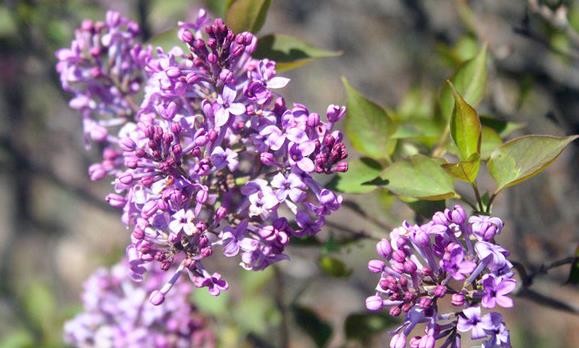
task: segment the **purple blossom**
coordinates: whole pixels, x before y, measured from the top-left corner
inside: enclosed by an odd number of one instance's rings
[[[461,332],[467,332],[471,331],[471,335],[472,339],[478,339],[482,338],[486,336],[485,329],[486,325],[481,316],[481,312],[480,307],[471,307],[463,310],[458,319],[457,329]]]
[[[469,218],[469,222],[472,227],[472,232],[481,240],[486,241],[490,241],[503,230],[503,223],[501,219],[495,217],[483,216],[473,216]]]
[[[221,127],[226,124],[229,120],[231,115],[239,116],[243,114],[246,110],[244,104],[238,102],[234,102],[237,94],[236,89],[232,88],[228,86],[225,86],[221,95],[217,99],[217,110],[215,113],[215,124],[217,127]]]
[[[298,202],[304,198],[307,187],[300,178],[299,176],[294,173],[289,173],[286,177],[281,173],[277,173],[273,178],[271,182],[272,187],[276,189],[276,194],[278,201],[283,202],[288,196],[294,202]]]
[[[75,347],[147,347],[165,348],[216,347],[216,339],[208,324],[209,320],[200,314],[191,301],[192,284],[184,283],[175,286],[171,297],[160,301],[157,306],[152,305],[147,299],[150,292],[161,284],[166,273],[158,268],[151,269],[145,281],[137,283],[130,279],[126,260],[110,269],[99,269],[85,282],[82,296],[84,311],[71,320],[66,322],[64,328],[64,338],[66,343]]]
[[[136,24],[115,14],[107,15],[106,23],[86,22],[79,30],[71,48],[60,51],[58,67],[64,88],[76,94],[71,105],[83,112],[86,135],[104,144],[103,159],[89,168],[90,179],[113,178],[113,192],[106,199],[114,207],[122,209],[122,222],[131,229],[131,242],[127,249],[128,265],[135,279],[146,278],[147,270],[156,267],[166,271],[176,269],[169,281],[150,297],[152,302],[161,303],[180,278],[190,278],[195,286],[206,287],[215,296],[228,288],[218,273],[206,269],[205,260],[216,252],[223,252],[227,257],[239,256],[241,267],[251,270],[261,270],[276,262],[288,259],[285,250],[291,238],[317,234],[325,224],[325,217],[340,207],[342,199],[315,179],[312,174],[331,174],[347,170],[347,153],[341,132],[334,129],[335,124],[345,113],[345,108],[333,105],[326,110],[326,121],[302,104],[289,105],[278,93],[290,80],[277,74],[275,61],[253,59],[258,39],[250,33],[233,33],[221,19],[210,21],[205,11],[200,11],[197,19],[190,23],[180,23],[177,35],[185,48],[175,47],[169,50],[144,48],[137,42],[138,30]]]
[[[482,306],[486,308],[494,308],[497,304],[502,307],[507,308],[513,307],[513,301],[510,297],[506,296],[515,289],[516,285],[515,280],[510,278],[498,277],[491,275],[487,275],[483,280],[484,294],[482,300]]]
[[[449,275],[456,280],[463,280],[475,269],[476,265],[473,261],[465,260],[465,252],[462,246],[456,243],[450,243],[446,248],[446,252],[443,257],[441,267],[446,270]]]
[[[479,223],[480,219],[469,219],[462,207],[456,206],[443,212],[436,212],[431,220],[422,225],[415,225],[405,222],[390,233],[390,238],[379,241],[376,246],[377,255],[382,259],[371,260],[368,265],[370,271],[381,275],[374,294],[366,299],[366,307],[373,311],[387,309],[391,316],[405,315],[404,322],[392,332],[391,346],[405,346],[411,331],[419,324],[425,324],[424,335],[409,338],[410,347],[434,347],[437,340],[443,340],[442,347],[460,347],[460,332],[470,332],[473,339],[487,339],[485,344],[490,345],[500,341],[500,346],[509,347],[508,334],[501,317],[497,325],[497,312],[483,314],[481,308],[494,308],[496,304],[505,307],[512,307],[512,300],[507,296],[514,288],[516,283],[513,277],[512,266],[507,259],[508,251],[492,241],[477,240],[472,224]],[[441,312],[438,301],[448,296],[452,299],[450,303],[459,311]],[[499,218],[490,218],[498,224]]]
[[[101,142],[109,140],[109,128],[114,128],[127,122],[135,111],[135,105],[132,98],[141,90],[143,83],[143,68],[150,57],[151,49],[142,47],[137,41],[140,29],[136,23],[123,17],[118,12],[108,11],[105,22],[85,20],[75,33],[75,38],[70,47],[61,49],[56,52],[56,56],[59,61],[56,68],[59,73],[63,89],[68,92],[74,93],[74,97],[69,103],[71,107],[80,111],[84,118],[83,122],[86,140]]]
[[[315,149],[315,144],[311,142],[305,142],[300,144],[294,143],[290,146],[289,151],[289,164],[296,166],[301,170],[308,173],[314,171],[315,167],[314,162],[308,157],[313,153]]]

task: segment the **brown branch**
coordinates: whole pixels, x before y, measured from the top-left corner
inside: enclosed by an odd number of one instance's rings
[[[514,267],[520,275],[522,282],[522,286],[516,291],[515,296],[527,299],[541,305],[549,307],[558,310],[564,311],[572,314],[579,315],[579,306],[574,305],[538,292],[530,288],[532,287],[535,277],[542,275],[555,268],[566,265],[571,264],[575,261],[575,257],[568,257],[551,262],[544,263],[540,265],[533,271],[529,271],[522,263],[516,262],[512,262]]]

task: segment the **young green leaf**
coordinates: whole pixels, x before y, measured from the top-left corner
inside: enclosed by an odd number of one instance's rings
[[[382,173],[381,178],[386,181],[385,188],[400,196],[409,197],[426,200],[441,200],[459,197],[454,190],[452,177],[449,176],[441,166],[441,161],[421,155],[416,155],[407,160],[399,161],[392,164]]]
[[[343,77],[343,83],[345,87],[348,99],[347,105],[348,109],[344,126],[344,130],[355,149],[362,154],[375,159],[381,159],[388,158],[394,149],[393,145],[394,141],[390,139],[395,130],[393,122],[385,110],[380,106],[366,98],[350,85],[347,80]]]
[[[315,59],[333,57],[341,55],[341,52],[331,51],[314,47],[292,36],[277,34],[269,34],[259,38],[254,57],[259,59],[268,58],[276,61],[276,70],[279,72],[297,68]]]
[[[388,328],[393,326],[399,322],[396,319],[384,313],[373,313],[361,312],[359,313],[353,313],[349,315],[344,322],[344,332],[347,339],[356,340],[368,346],[369,340],[375,335],[383,332]]]
[[[317,313],[310,309],[299,305],[293,305],[291,309],[295,322],[300,328],[312,338],[318,348],[326,347],[332,335],[333,331],[332,326],[326,321],[320,318]]]
[[[57,309],[56,300],[54,294],[46,284],[39,281],[35,281],[28,285],[23,293],[22,303],[31,324],[42,331],[45,336],[47,336],[47,339],[52,339],[55,333],[53,330],[53,326],[57,313]]]
[[[376,187],[368,185],[363,185],[363,183],[367,182],[379,176],[380,173],[383,169],[382,165],[378,162],[368,157],[363,157],[349,162],[348,172],[337,174],[326,187],[345,193],[367,193],[373,191]]]
[[[501,138],[494,129],[483,125],[481,133],[481,139],[480,158],[483,160],[488,160],[488,159],[494,150],[503,144],[503,142]]]
[[[446,163],[441,166],[446,170],[446,172],[452,176],[460,180],[471,183],[475,182],[480,166],[480,156],[477,154],[473,154],[469,159],[455,163]]]
[[[227,11],[233,3],[236,0],[205,0],[205,5],[215,16],[219,17],[223,17],[226,15]]]
[[[460,159],[462,160],[473,159],[472,155],[480,155],[481,133],[481,124],[476,110],[470,106],[456,90],[451,81],[446,81],[452,91],[455,102],[453,112],[450,121],[450,134],[459,151]]]
[[[485,44],[476,56],[462,65],[454,74],[450,80],[456,88],[457,92],[461,94],[467,103],[476,108],[482,99],[485,93],[487,81],[487,48]],[[453,102],[452,91],[449,85],[445,84],[442,89],[440,99],[440,106],[443,117],[448,120],[451,117],[454,103]]]
[[[447,205],[445,200],[434,201],[430,201],[413,199],[406,198],[402,201],[405,203],[419,216],[427,220],[431,219],[434,214],[439,211],[443,211]]]
[[[540,173],[552,163],[557,158],[567,145],[579,137],[575,136],[562,137],[539,135],[530,135],[513,139],[497,148],[492,154],[488,164],[489,172],[495,180],[497,184],[496,192],[515,185]]]
[[[338,278],[351,276],[352,270],[347,268],[344,262],[334,257],[330,256],[322,256],[319,261],[319,265],[323,272],[330,276]]]
[[[272,0],[235,0],[229,7],[227,11],[225,22],[235,33],[239,33],[247,31],[254,33],[258,32],[264,24],[271,1]]]
[[[494,118],[487,115],[480,115],[480,120],[483,127],[488,127],[492,129],[502,138],[503,138],[509,135],[513,132],[517,130],[525,127],[525,124],[505,121]]]

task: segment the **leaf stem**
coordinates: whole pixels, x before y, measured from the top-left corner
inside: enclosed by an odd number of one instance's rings
[[[444,154],[445,150],[445,146],[448,138],[450,134],[450,127],[447,125],[436,146],[433,150],[432,153],[432,157],[440,157]]]
[[[486,208],[486,211],[489,215],[491,210],[492,204],[494,200],[498,194],[498,192],[492,194],[489,200],[488,204]]]
[[[472,182],[471,185],[474,191],[477,203],[479,208],[478,209],[479,212],[483,213],[487,212],[484,208],[484,206],[482,202],[480,193],[476,182]]]

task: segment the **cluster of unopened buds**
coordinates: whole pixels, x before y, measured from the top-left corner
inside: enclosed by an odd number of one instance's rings
[[[241,267],[250,270],[260,270],[287,257],[284,251],[291,237],[304,237],[316,234],[325,225],[325,216],[339,208],[342,198],[324,187],[314,178],[314,174],[328,174],[347,171],[347,151],[342,141],[342,134],[333,127],[345,114],[345,107],[330,105],[326,113],[327,122],[302,104],[289,105],[274,91],[288,84],[289,79],[277,76],[275,61],[251,58],[258,42],[256,37],[249,32],[234,34],[219,18],[211,22],[203,9],[192,23],[179,23],[178,36],[186,50],[176,47],[168,51],[158,48],[154,50],[137,42],[138,25],[113,12],[108,12],[105,22],[85,21],[77,31],[71,48],[58,50],[58,68],[64,89],[75,94],[70,105],[82,113],[86,140],[103,148],[103,160],[88,168],[91,179],[113,178],[114,192],[106,196],[110,205],[123,210],[122,220],[131,230],[131,243],[127,248],[128,266],[134,279],[141,280],[153,263],[162,270],[171,272],[166,283],[150,295],[151,303],[159,305],[183,273],[198,287],[207,287],[210,293],[217,295],[229,285],[220,275],[206,269],[202,261],[219,249],[228,257],[241,256]],[[138,104],[134,99],[142,95],[142,101]]]
[[[493,311],[483,315],[483,310],[492,310],[496,307],[511,308],[514,302],[508,295],[515,289],[516,283],[511,263],[507,259],[509,252],[495,242],[495,237],[503,228],[503,223],[499,218],[486,216],[468,216],[462,207],[456,206],[443,212],[437,212],[427,224],[413,225],[406,223],[390,232],[390,238],[379,241],[376,247],[380,259],[371,260],[368,265],[370,271],[382,274],[375,293],[366,299],[366,305],[369,310],[376,311],[387,309],[392,316],[404,315],[403,323],[393,331],[390,343],[390,348],[402,348],[408,345],[413,348],[433,348],[438,340],[443,341],[440,347],[461,347],[461,336],[469,332],[472,340],[483,340],[482,347],[510,347],[510,337],[501,314]],[[424,335],[409,337],[419,324],[425,324]]]
[[[202,316],[191,302],[191,294],[193,287],[190,283],[184,282],[176,285],[172,295],[162,305],[154,306],[148,302],[148,291],[155,289],[164,282],[164,272],[157,267],[152,269],[145,282],[137,283],[130,278],[127,261],[124,260],[110,269],[99,269],[85,282],[83,296],[84,311],[71,320],[65,323],[64,336],[66,343],[76,347],[123,347],[140,348],[144,347],[161,348],[186,348],[195,347],[212,348],[216,346],[216,339],[210,327],[208,319]]]

